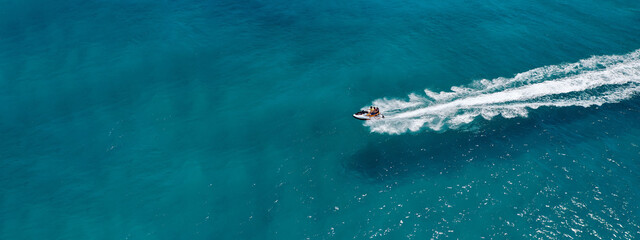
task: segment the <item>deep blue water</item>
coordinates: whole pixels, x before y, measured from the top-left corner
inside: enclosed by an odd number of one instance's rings
[[[635,239],[640,237],[640,93],[640,1],[419,1],[403,0],[317,1],[241,0],[187,1],[82,1],[0,1],[0,116],[0,239],[481,239]],[[460,90],[454,100],[418,100],[422,107],[400,108],[394,117],[422,109],[444,109],[447,114],[411,130],[397,124],[406,118],[393,118],[365,125],[350,116],[361,108],[375,103],[410,102],[409,94],[425,95],[424,88],[436,93]],[[499,86],[491,91],[479,85],[482,79]],[[543,66],[558,66],[542,71],[550,75],[533,81]],[[580,90],[553,92],[578,85],[590,86]],[[519,79],[515,84],[499,84],[503,79]],[[420,121],[428,115],[413,114],[410,119]],[[575,65],[575,72],[557,70]]]

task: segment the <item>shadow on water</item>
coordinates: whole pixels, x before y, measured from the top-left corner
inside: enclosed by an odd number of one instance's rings
[[[608,135],[615,128],[615,135],[626,131],[616,126],[625,124],[629,127],[640,127],[637,119],[640,119],[640,99],[636,98],[631,101],[588,108],[576,107],[562,108],[543,108],[532,111],[527,118],[506,119],[497,117],[489,121],[477,118],[472,129],[449,130],[444,132],[424,132],[392,136],[381,136],[347,158],[344,163],[346,170],[368,181],[379,182],[401,179],[408,176],[426,176],[452,173],[461,169],[471,162],[491,165],[495,161],[511,161],[533,149],[553,149],[565,146],[570,147],[575,140],[604,137],[601,129],[609,129]]]

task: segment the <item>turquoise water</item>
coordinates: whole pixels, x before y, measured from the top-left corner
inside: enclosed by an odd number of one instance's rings
[[[635,239],[640,237],[640,189],[640,2],[636,1],[386,1],[76,1],[0,1],[0,112],[0,239],[481,239]],[[387,116],[386,120],[366,123],[352,119],[351,114],[375,102]]]

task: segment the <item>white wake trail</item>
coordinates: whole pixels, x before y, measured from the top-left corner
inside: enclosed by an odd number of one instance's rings
[[[370,127],[372,132],[398,134],[410,131],[417,131],[423,128],[438,131],[457,128],[470,123],[479,116],[489,120],[498,115],[508,118],[526,117],[529,110],[545,106],[554,107],[580,106],[585,107],[619,102],[640,93],[640,49],[625,55],[596,56],[573,63],[542,67],[518,74],[512,78],[485,79],[473,82],[470,86],[453,87],[448,91],[436,93],[426,89],[424,95],[410,94],[408,100],[392,99],[376,99],[372,104],[378,106],[386,116],[383,120],[368,121],[364,124]]]

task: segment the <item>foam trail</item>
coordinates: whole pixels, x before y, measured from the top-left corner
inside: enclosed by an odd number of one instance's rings
[[[468,86],[452,87],[450,91],[445,91],[438,93],[426,89],[424,95],[410,94],[408,100],[382,98],[375,100],[372,105],[378,106],[385,115],[385,119],[365,122],[373,132],[397,134],[427,128],[434,131],[442,131],[448,129],[455,129],[470,123],[479,116],[489,120],[498,115],[508,118],[526,117],[529,110],[545,106],[550,107],[558,107],[579,106],[586,107],[608,103],[615,103],[632,97],[640,93],[640,49],[631,53],[623,55],[595,56],[575,63],[555,65],[538,68],[516,75],[512,78],[485,79],[474,82]]]

